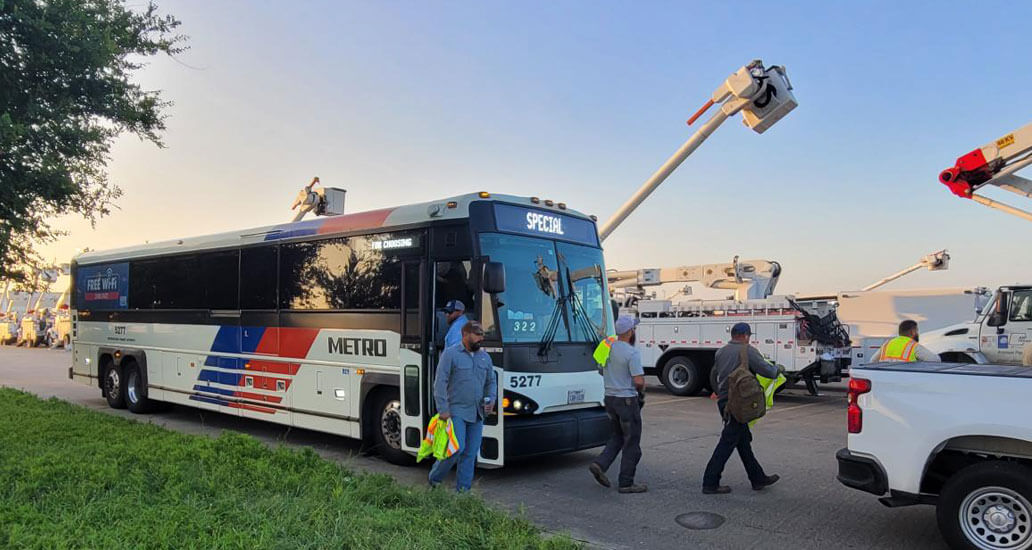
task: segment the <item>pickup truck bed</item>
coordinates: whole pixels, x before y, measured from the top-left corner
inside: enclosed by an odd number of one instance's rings
[[[837,452],[840,483],[884,497],[879,500],[890,507],[914,504],[936,504],[940,531],[953,548],[1012,549],[1032,549],[1032,369],[1018,366],[918,362],[914,363],[882,363],[853,367],[850,372],[848,422],[849,426],[848,447]]]

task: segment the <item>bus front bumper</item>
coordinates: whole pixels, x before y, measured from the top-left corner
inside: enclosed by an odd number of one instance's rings
[[[610,421],[604,409],[599,407],[595,408],[524,416],[509,416],[505,417],[504,438],[505,458],[507,460],[571,452],[598,447],[605,444],[611,433]]]

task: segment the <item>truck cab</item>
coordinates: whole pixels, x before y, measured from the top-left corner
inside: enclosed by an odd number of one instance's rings
[[[948,362],[988,363],[1016,365],[1022,365],[1022,355],[1027,341],[1032,339],[1032,285],[1012,285],[998,288],[992,299],[973,322],[955,325],[923,334],[922,344]]]

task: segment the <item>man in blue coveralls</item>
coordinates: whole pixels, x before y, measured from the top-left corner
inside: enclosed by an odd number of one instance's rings
[[[481,443],[484,418],[493,411],[497,398],[497,383],[490,357],[481,347],[484,331],[477,321],[468,321],[461,329],[462,340],[459,344],[446,348],[441,357],[434,380],[434,399],[441,420],[452,419],[455,435],[459,445],[459,452],[446,459],[435,463],[429,472],[429,484],[435,488],[457,463],[456,490],[462,492],[470,490],[473,481],[475,466]]]

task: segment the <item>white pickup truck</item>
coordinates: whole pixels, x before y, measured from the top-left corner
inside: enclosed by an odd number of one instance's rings
[[[995,550],[1032,548],[1032,368],[1011,366],[920,362],[916,363],[881,363],[852,367],[848,395],[848,447],[837,452],[839,471],[837,478],[842,484],[881,496],[880,502],[890,507],[918,504],[935,504],[940,532],[951,547]]]

